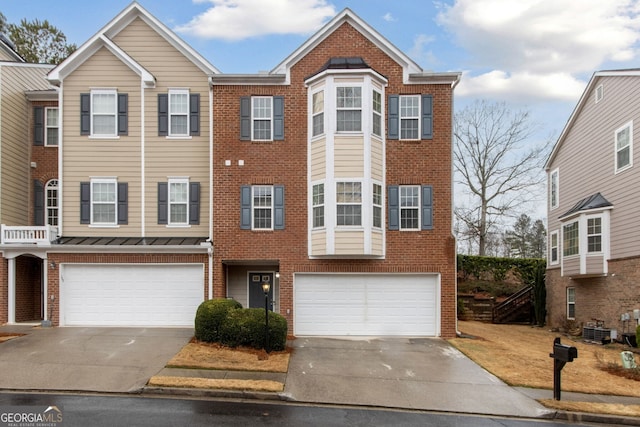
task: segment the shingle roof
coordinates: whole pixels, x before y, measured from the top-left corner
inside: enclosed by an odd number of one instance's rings
[[[60,237],[55,244],[66,245],[90,245],[113,246],[190,246],[199,245],[207,239],[206,237],[118,237]]]
[[[614,205],[607,200],[598,192],[581,200],[574,205],[571,209],[559,217],[560,218],[566,217],[579,212],[593,209],[609,207]]]

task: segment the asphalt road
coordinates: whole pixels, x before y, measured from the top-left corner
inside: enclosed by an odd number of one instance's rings
[[[130,396],[53,394],[31,394],[2,392],[0,396],[0,417],[10,408],[20,407],[25,411],[42,411],[51,406],[56,406],[63,416],[59,427],[79,427],[152,426],[156,427],[171,426],[235,426],[239,425],[254,426],[262,425],[267,426],[392,426],[455,427],[467,426],[480,427],[523,427],[528,426],[551,427],[569,425],[561,422],[553,421],[475,416],[363,408],[291,404],[287,403],[254,401],[178,399]],[[8,425],[0,419],[0,426]]]

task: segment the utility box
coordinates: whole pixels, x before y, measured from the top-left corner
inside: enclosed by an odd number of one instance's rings
[[[633,352],[629,351],[623,351],[622,353],[621,351],[621,356],[623,367],[626,369],[633,369],[637,368]]]
[[[550,356],[557,360],[564,362],[571,362],[578,357],[577,348],[575,347],[562,344],[558,341],[554,342],[553,352]]]

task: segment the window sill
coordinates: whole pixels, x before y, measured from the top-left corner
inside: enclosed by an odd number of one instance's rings
[[[89,135],[88,137],[89,139],[98,140],[119,140],[120,138],[120,136],[116,135]]]
[[[189,224],[169,224],[165,227],[168,228],[191,228],[191,225]]]
[[[190,140],[194,138],[190,135],[184,135],[182,136],[176,135],[174,136],[170,135],[165,137],[168,140]]]
[[[120,228],[120,225],[114,224],[89,224],[89,228]]]
[[[45,144],[44,147],[47,148],[58,148],[58,144]]]

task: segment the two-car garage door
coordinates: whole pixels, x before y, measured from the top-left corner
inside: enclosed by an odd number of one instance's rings
[[[204,300],[204,268],[202,264],[153,265],[149,264],[90,264],[63,264],[61,267],[60,290],[61,299],[60,322],[63,326],[192,326],[198,305]]]
[[[299,273],[294,275],[294,334],[300,336],[433,336],[439,335],[439,275],[435,274],[323,274]]]

